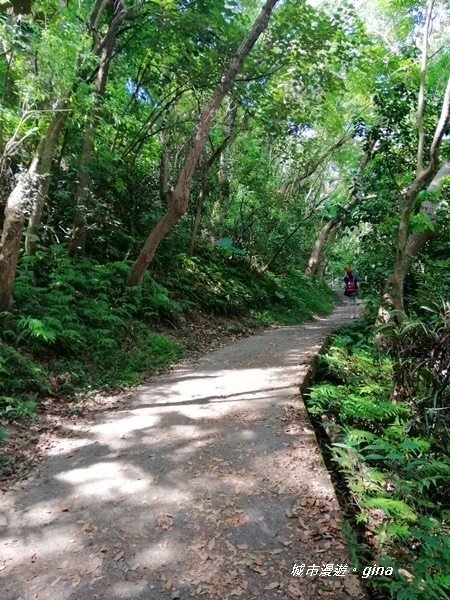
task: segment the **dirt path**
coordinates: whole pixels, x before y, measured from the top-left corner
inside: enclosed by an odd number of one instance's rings
[[[340,531],[338,504],[297,391],[327,331],[349,319],[346,308],[341,306],[329,317],[308,324],[275,329],[208,354],[196,364],[184,365],[144,386],[114,408],[108,405],[72,426],[72,435],[52,447],[37,476],[5,494],[0,504],[0,599],[5,600],[31,599],[74,600],[229,598],[295,599],[352,600],[363,597]],[[305,565],[302,576],[292,576],[293,565]]]

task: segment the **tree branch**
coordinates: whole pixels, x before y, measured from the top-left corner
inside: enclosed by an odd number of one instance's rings
[[[423,158],[425,142],[425,134],[423,121],[425,100],[425,84],[428,55],[428,42],[431,25],[431,20],[434,4],[434,0],[429,0],[429,2],[424,30],[422,49],[421,70],[418,100],[417,120],[418,128],[418,143],[417,162],[416,175],[422,174],[423,169]]]

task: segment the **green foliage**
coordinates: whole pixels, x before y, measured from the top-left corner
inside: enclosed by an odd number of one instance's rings
[[[333,457],[346,481],[358,510],[356,519],[376,534],[377,545],[372,548],[373,560],[380,564],[394,567],[394,576],[372,579],[370,584],[385,591],[393,598],[416,598],[422,600],[429,598],[449,598],[450,566],[450,532],[448,525],[450,486],[450,457],[448,450],[450,438],[437,426],[427,429],[420,427],[420,399],[391,402],[390,391],[392,386],[393,364],[388,356],[381,357],[375,347],[366,342],[367,333],[356,325],[336,333],[320,362],[320,381],[312,388],[308,406],[310,413],[321,418],[333,432],[334,441],[331,446]],[[406,325],[402,337],[403,351],[413,352],[416,327],[410,324],[411,339],[407,336]],[[352,551],[360,553],[358,560],[364,562],[365,550],[354,541]],[[414,368],[423,388],[420,367],[416,361]],[[411,383],[411,389],[417,389],[418,380]],[[434,342],[439,343],[440,336],[433,335]],[[420,329],[424,334],[428,329],[422,325]],[[438,310],[433,315],[437,319]]]
[[[163,323],[167,326],[179,325],[199,314],[251,317],[255,323],[298,322],[310,317],[313,313],[329,311],[333,307],[334,295],[322,282],[313,283],[300,273],[293,271],[284,276],[264,275],[251,268],[243,256],[224,256],[221,250],[207,247],[195,258],[182,253],[168,258],[164,268],[146,274],[142,288],[127,288],[124,284],[131,264],[123,262],[101,263],[91,258],[70,258],[59,245],[54,245],[48,251],[42,250],[35,256],[23,256],[15,287],[15,305],[11,313],[5,314],[0,343],[0,381],[6,397],[0,404],[0,414],[11,417],[24,417],[32,414],[40,397],[50,395],[68,398],[88,394],[99,388],[110,389],[138,384],[143,378],[176,361],[182,352],[182,346],[174,338],[154,333],[155,324]]]
[[[181,310],[178,304],[170,300],[168,290],[154,282],[149,274],[142,290],[124,288],[124,279],[130,266],[122,263],[102,265],[91,259],[74,260],[68,257],[57,245],[48,252],[40,252],[36,257],[25,257],[15,288],[16,307],[6,318],[0,345],[0,378],[6,394],[21,401],[29,392],[41,397],[46,394],[70,395],[102,385],[112,389],[119,386],[136,384],[145,376],[176,360],[181,350],[180,344],[164,336],[153,333],[151,325],[156,319],[170,318]],[[4,407],[5,413],[12,415],[12,410]]]
[[[450,305],[446,300],[431,307],[420,307],[417,314],[413,314],[399,325],[392,320],[378,330],[383,336],[385,352],[395,360],[394,379],[396,397],[409,404],[415,412],[415,418],[410,430],[417,432],[425,431],[427,435],[433,434],[436,439],[446,443],[450,433],[449,409],[450,391],[449,383],[450,351]]]
[[[162,281],[171,294],[171,298],[189,315],[199,311],[219,315],[239,316],[250,315],[262,323],[270,324],[274,322],[287,323],[301,322],[311,318],[313,314],[330,312],[336,299],[328,286],[322,281],[313,282],[297,270],[291,269],[280,275],[270,273],[262,274],[250,267],[245,256],[223,254],[221,250],[216,251],[205,246],[193,258],[183,253],[164,262],[165,273],[156,272],[155,276]]]

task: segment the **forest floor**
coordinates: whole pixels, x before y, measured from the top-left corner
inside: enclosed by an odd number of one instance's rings
[[[308,381],[312,362],[330,330],[349,321],[348,307],[340,306],[330,315],[302,325],[275,328],[207,353],[198,362],[186,361],[127,394],[99,401],[76,419],[65,418],[57,438],[47,439],[44,459],[26,480],[20,479],[0,499],[0,596],[2,600],[78,600],[227,598],[356,600],[365,596],[352,564],[341,529],[342,519],[335,493],[298,390]]]

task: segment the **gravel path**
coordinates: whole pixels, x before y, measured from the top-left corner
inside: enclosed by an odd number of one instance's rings
[[[278,328],[212,352],[195,364],[185,364],[139,388],[116,403],[108,403],[70,426],[70,435],[53,445],[36,476],[6,492],[0,502],[0,600],[75,600],[227,598],[352,600],[364,597],[350,561],[341,531],[338,505],[298,391],[328,331],[348,320],[347,307],[340,307],[330,316],[303,325]],[[293,565],[304,565],[302,576],[292,576]]]

